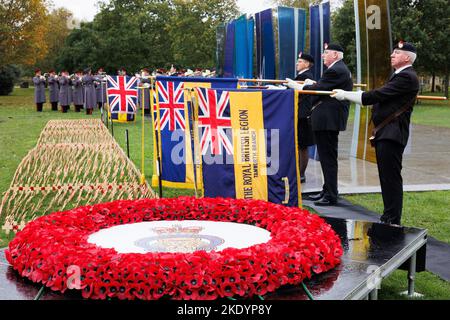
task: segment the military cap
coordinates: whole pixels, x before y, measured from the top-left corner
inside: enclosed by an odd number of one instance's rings
[[[308,61],[312,63],[314,63],[314,59],[311,55],[300,52],[298,58],[301,59]]]
[[[409,51],[415,53],[417,53],[417,51],[414,45],[410,43],[406,42],[405,42],[401,40],[396,45],[394,49],[402,50],[405,51]]]

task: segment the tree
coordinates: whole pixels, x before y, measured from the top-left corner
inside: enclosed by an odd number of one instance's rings
[[[58,66],[70,69],[89,66],[94,67],[102,66],[109,73],[114,73],[120,67],[124,67],[132,73],[144,67],[155,68],[175,64],[192,67],[213,66],[216,44],[215,33],[217,24],[235,17],[238,13],[235,0],[173,0],[169,1],[157,0],[112,0],[100,5],[100,11],[91,23],[85,23],[77,30],[73,30],[67,38],[64,46],[57,60]]]
[[[174,11],[166,27],[167,33],[169,37],[171,49],[173,53],[173,62],[186,67],[193,68],[198,67],[202,68],[207,67],[211,67],[215,65],[216,38],[216,30],[219,24],[232,19],[238,15],[236,1],[224,0],[192,0],[188,1],[178,0],[174,0],[173,5]]]
[[[446,96],[448,97],[448,84],[450,57],[450,45],[448,39],[448,34],[450,34],[450,7],[447,0],[429,0],[425,1],[413,0],[391,0],[390,5],[391,26],[393,41],[404,40],[416,44],[418,57],[414,67],[420,72],[429,74],[433,76],[438,75],[443,75],[445,79]],[[355,48],[355,25],[353,4],[353,0],[347,0],[340,9],[332,15],[332,38],[344,47],[346,55],[349,59],[348,63],[351,69],[355,70],[356,63]]]
[[[277,6],[284,6],[288,7],[301,8],[308,9],[309,5],[315,3],[320,3],[320,1],[308,0],[273,0],[272,3]]]
[[[20,74],[21,73],[19,68],[15,65],[7,65],[5,66],[1,66],[0,69],[0,96],[2,95],[6,95],[10,94],[13,90],[14,86],[14,82],[19,78]]]
[[[446,97],[448,97],[448,83],[450,64],[450,44],[448,38],[450,31],[450,7],[447,0],[410,1],[402,0],[392,1],[391,8],[395,14],[392,19],[393,31],[393,39],[402,39],[413,42],[417,46],[418,54],[417,62],[415,64],[419,71],[428,73],[432,75],[433,79],[432,91],[434,91],[434,77],[441,74],[445,79],[444,84]]]
[[[341,44],[344,49],[344,59],[352,74],[356,74],[356,51],[355,28],[355,24],[354,9],[353,0],[345,1],[343,5],[339,10],[332,13],[332,18],[331,37],[334,42]]]
[[[1,0],[0,5],[0,66],[13,63],[17,64],[34,65],[37,60],[45,56],[48,49],[44,39],[47,29],[47,22],[46,24],[47,12],[45,0]]]
[[[55,67],[60,70],[62,69],[66,69],[73,72],[77,69],[92,66],[97,60],[95,48],[98,46],[98,41],[96,32],[93,27],[93,22],[82,23],[79,29],[73,29],[66,39],[64,44],[55,60]]]

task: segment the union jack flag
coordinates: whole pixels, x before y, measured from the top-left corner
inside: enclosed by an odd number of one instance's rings
[[[161,113],[160,118],[161,126],[157,126],[160,130],[164,130],[168,124],[169,131],[174,131],[178,128],[184,130],[186,129],[184,110],[184,96],[183,92],[184,86],[184,82],[162,81],[157,81],[156,84],[158,93],[159,101],[159,108]]]
[[[136,106],[137,98],[137,77],[119,76],[107,76],[108,84],[107,95],[108,93],[108,100],[110,107],[111,118],[114,119],[129,121],[133,121],[137,110]]]
[[[219,96],[216,90],[197,88],[199,108],[198,123],[201,134],[201,140],[200,142],[203,155],[207,154],[210,145],[211,147],[211,153],[215,155],[223,155],[223,148],[229,155],[233,154],[233,146],[230,137],[226,134],[231,132],[230,101],[228,91],[223,91]]]

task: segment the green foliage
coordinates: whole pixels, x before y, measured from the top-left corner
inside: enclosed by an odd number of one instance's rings
[[[47,12],[45,0],[0,0],[0,66],[11,64],[21,64],[31,66],[38,60],[46,55],[48,49],[43,37],[47,31]]]
[[[21,72],[19,68],[17,66],[13,65],[5,65],[7,66],[0,67],[0,95],[8,95],[12,92],[14,87],[14,83],[20,76]]]
[[[69,11],[63,8],[59,8],[52,11],[47,17],[47,30],[44,41],[48,47],[48,53],[43,59],[39,60],[36,64],[43,70],[47,71],[55,67],[57,57],[61,52],[65,40],[70,32],[68,25],[68,22],[73,18],[73,14]]]
[[[67,38],[64,46],[57,60],[57,67],[72,70],[89,66],[95,68],[102,66],[107,73],[114,74],[119,67],[124,67],[132,73],[144,67],[152,68],[167,67],[173,63],[186,67],[198,67],[213,66],[216,42],[215,37],[216,27],[219,23],[233,18],[237,13],[235,1],[225,0],[209,0],[205,1],[195,0],[186,1],[176,0],[171,1],[143,0],[137,1],[113,0],[108,3],[101,4],[101,10],[96,16],[93,22],[82,24],[80,29],[74,29]]]
[[[448,40],[448,34],[450,34],[450,7],[447,0],[430,0],[426,1],[410,0],[390,0],[390,11],[392,35],[393,41],[403,40],[411,42],[415,44],[418,51],[418,57],[415,63],[415,67],[420,71],[438,75],[443,75],[448,78],[450,62],[450,44]],[[354,72],[356,64],[355,47],[355,25],[353,0],[346,0],[341,8],[332,15],[332,38],[341,44],[345,49],[345,53],[349,60],[347,61]]]
[[[347,65],[353,74],[356,74],[356,52],[355,29],[355,20],[354,11],[353,0],[351,1],[345,1],[342,7],[337,11],[332,14],[332,19],[331,36],[332,42],[340,43],[344,49],[344,59]]]

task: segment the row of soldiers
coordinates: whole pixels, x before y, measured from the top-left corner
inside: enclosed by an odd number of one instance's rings
[[[101,67],[95,75],[92,74],[92,70],[90,68],[83,70],[78,70],[71,76],[66,70],[62,70],[58,76],[53,69],[43,75],[41,69],[36,69],[33,79],[35,90],[35,96],[36,110],[41,113],[43,109],[43,104],[47,101],[45,92],[46,84],[49,88],[49,100],[53,111],[58,111],[58,102],[64,114],[69,110],[72,103],[74,104],[76,113],[85,108],[87,114],[92,114],[93,110],[97,105],[100,110],[106,102],[106,74]]]

